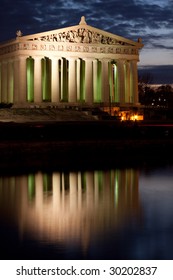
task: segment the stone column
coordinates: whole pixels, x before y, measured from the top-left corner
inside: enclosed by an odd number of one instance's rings
[[[4,61],[2,63],[2,72],[1,79],[2,77],[1,83],[1,87],[2,93],[1,102],[6,103],[7,101],[7,82],[8,84],[7,79],[8,81],[7,76],[8,70],[7,63],[8,62]]]
[[[81,60],[79,59],[78,58],[76,64],[77,62],[77,68],[76,79],[77,93],[77,101],[81,100],[80,99],[80,70]]]
[[[38,103],[42,102],[42,83],[41,79],[42,75],[41,62],[41,57],[34,57],[34,102]]]
[[[97,72],[98,74],[97,70],[98,72],[98,60],[96,59],[94,60],[93,61],[93,86],[94,94],[93,92],[94,99],[93,97],[95,103],[96,100],[97,101],[98,86],[98,77]]]
[[[51,71],[52,72],[51,77],[51,91],[52,89],[51,96],[51,101],[55,103],[60,101],[59,84],[59,69],[58,58],[52,58]]]
[[[68,58],[69,63],[68,74],[68,101],[71,102],[76,102],[77,100],[77,82],[76,65],[76,59],[74,58]]]
[[[69,63],[67,59],[66,58],[62,58],[61,63],[62,61],[61,68],[61,83],[62,81],[61,86],[61,97],[62,101],[67,102],[68,102],[68,65]]]
[[[130,89],[131,95],[130,93],[131,97],[131,101],[133,104],[137,104],[138,102],[138,81],[137,66],[137,62],[138,61],[134,60],[130,62],[130,67],[131,75],[130,84],[131,84]]]
[[[19,59],[15,59],[14,62],[14,92],[13,103],[18,103],[19,101]]]
[[[7,102],[9,103],[13,103],[13,99],[14,87],[14,80],[13,73],[14,75],[13,70],[13,63],[14,62],[10,61],[8,63],[8,70],[7,68],[8,73],[8,77],[7,92]]]
[[[26,57],[24,56],[25,57],[20,57],[19,60],[19,87],[18,91],[19,89],[18,102],[21,103],[26,103],[27,101],[27,94],[26,79],[27,81],[26,76]]]
[[[85,102],[92,104],[93,102],[93,59],[91,58],[85,58]]]
[[[130,68],[129,61],[127,61],[125,65],[125,103],[130,103]]]
[[[125,102],[125,78],[124,71],[125,73],[124,68],[124,61],[122,60],[118,60],[117,63],[117,84],[118,98],[118,102],[119,100],[120,104],[124,104]]]
[[[110,99],[110,93],[109,76],[109,67],[108,62],[109,64],[109,59],[103,59],[102,62],[102,102],[107,103],[109,103]]]

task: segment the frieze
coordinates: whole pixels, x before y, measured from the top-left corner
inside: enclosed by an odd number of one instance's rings
[[[83,48],[83,52],[89,52],[89,47],[88,46],[84,46]]]
[[[38,48],[37,44],[32,44],[32,50],[37,50]]]
[[[132,46],[132,45],[123,41],[107,36],[104,35],[97,32],[92,31],[86,28],[79,28],[76,30],[70,30],[66,32],[61,32],[43,36],[37,37],[29,40],[43,41],[48,42],[60,42],[79,43],[97,44],[118,45],[125,45]]]
[[[10,46],[1,47],[0,50],[0,55],[2,55],[14,52],[20,49],[19,44],[20,43],[15,43],[17,44],[8,45]]]
[[[0,48],[0,55],[7,54],[19,50],[30,51],[28,50],[35,51],[44,51],[63,52],[61,51],[71,52],[98,53],[117,54],[134,55],[138,55],[138,49],[131,47],[124,47],[108,46],[96,46],[84,45],[80,44],[80,45],[75,44],[75,45],[68,44],[62,45],[64,44],[50,44],[34,43],[25,42],[23,43],[18,43],[3,47]]]
[[[42,45],[40,45],[40,50],[46,50],[46,44]]]

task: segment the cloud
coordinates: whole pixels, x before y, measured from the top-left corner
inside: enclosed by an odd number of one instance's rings
[[[36,33],[61,27],[74,25],[78,24],[81,16],[85,15],[89,24],[122,36],[134,37],[139,35],[144,37],[144,42],[147,31],[148,31],[152,34],[160,28],[166,28],[171,30],[173,21],[173,12],[169,5],[162,7],[164,6],[159,5],[159,1],[152,1],[157,4],[151,4],[146,0],[140,1],[131,0],[133,1],[125,0],[110,0],[106,1],[100,0],[85,0],[81,1],[69,0],[63,1],[65,0],[36,0],[31,3],[29,0],[18,0],[14,1],[10,0],[2,0],[0,14],[0,37],[4,38],[11,35],[11,33],[15,34],[15,29],[21,26],[24,34],[29,32]],[[4,26],[6,31],[4,33]]]
[[[172,51],[173,41],[172,42],[173,34],[172,30],[173,22],[173,0],[130,0],[132,1],[126,0],[82,0],[35,0],[31,2],[30,0],[1,0],[0,19],[0,41],[10,39],[15,37],[16,31],[20,29],[24,35],[32,34],[55,29],[76,25],[78,24],[82,15],[84,15],[88,24],[107,31],[136,41],[138,37],[141,37],[144,44],[144,48],[149,51],[157,49],[168,50]]]

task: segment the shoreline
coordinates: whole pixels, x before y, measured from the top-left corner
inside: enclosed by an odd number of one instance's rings
[[[139,167],[145,164],[162,164],[171,162],[173,157],[173,122],[161,122],[157,121],[141,122],[122,122],[114,120],[96,120],[95,116],[87,115],[82,112],[74,112],[74,110],[53,110],[29,109],[31,110],[16,109],[19,115],[12,121],[7,116],[4,122],[0,117],[0,172],[26,172],[32,170],[39,170],[44,169],[48,170],[55,169],[79,169],[102,168],[130,166]],[[26,121],[23,120],[23,112],[30,116]],[[13,114],[17,112],[13,109],[7,109],[8,113]],[[62,121],[60,117],[67,116]],[[6,111],[0,110],[1,114]],[[41,117],[45,114],[45,118]]]
[[[7,173],[12,172],[22,173],[35,172],[39,170],[45,170],[49,171],[54,170],[79,170],[119,168],[139,168],[148,165],[158,166],[168,164],[172,164],[173,152],[173,139],[163,139],[155,141],[155,139],[136,140],[132,139],[123,140],[119,139],[120,140],[104,140],[76,141],[53,141],[55,140],[47,141],[16,141],[0,142],[0,173]]]

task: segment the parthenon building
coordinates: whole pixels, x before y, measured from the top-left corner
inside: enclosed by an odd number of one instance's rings
[[[91,26],[87,24],[84,17],[82,17],[79,25],[31,35],[22,36],[21,30],[17,32],[17,37],[13,40],[6,42],[0,44],[0,103],[11,103],[17,106],[22,106],[36,104],[42,105],[46,103],[57,104],[70,104],[75,105],[86,104],[90,105],[97,104],[109,104],[110,102],[118,106],[132,106],[138,104],[138,86],[137,63],[139,60],[139,50],[143,46],[140,39],[136,42],[104,31]]]

